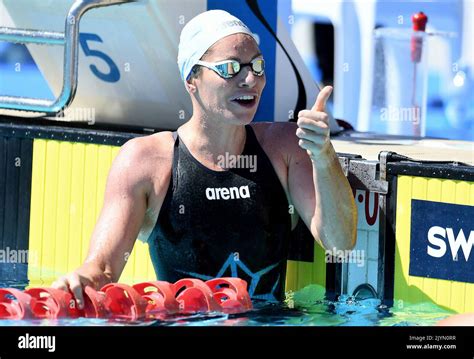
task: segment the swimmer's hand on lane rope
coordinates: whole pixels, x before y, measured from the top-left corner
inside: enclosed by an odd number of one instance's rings
[[[84,306],[84,298],[83,291],[86,286],[90,286],[97,290],[106,284],[111,282],[110,278],[107,277],[106,274],[95,265],[90,263],[86,263],[72,272],[65,275],[59,278],[54,282],[52,283],[51,287],[70,292],[75,298],[78,308],[83,310]]]
[[[311,110],[303,110],[298,113],[298,120],[297,122],[298,128],[296,132],[297,137],[300,138],[299,143],[300,147],[306,150],[312,161],[316,160],[321,155],[328,149],[330,144],[329,137],[330,130],[329,123],[329,117],[325,110],[326,103],[332,92],[333,88],[330,86],[325,86],[319,93],[315,103]]]

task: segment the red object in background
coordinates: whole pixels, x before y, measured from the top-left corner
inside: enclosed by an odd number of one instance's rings
[[[420,62],[421,58],[423,41],[422,37],[412,36],[411,43],[411,60],[414,62]],[[425,31],[428,18],[422,11],[413,15],[412,18],[413,28],[412,26],[413,31],[421,32]]]
[[[204,282],[198,279],[182,279],[173,284],[162,281],[155,281],[139,283],[133,286],[117,283],[106,284],[99,292],[88,285],[84,291],[84,309],[78,309],[71,293],[62,290],[51,288],[33,288],[23,291],[11,288],[0,289],[0,319],[48,319],[84,317],[93,318],[111,318],[131,320],[136,320],[146,318],[156,318],[157,314],[220,311],[242,312],[252,309],[251,299],[247,291],[247,284],[244,280],[237,278],[217,278]]]
[[[428,19],[426,15],[422,12],[417,13],[412,16],[413,28],[414,33],[411,39],[411,60],[413,63],[414,69],[413,69],[412,92],[412,105],[415,110],[415,117],[413,122],[412,131],[412,135],[417,136],[421,136],[420,118],[419,113],[420,107],[416,100],[417,78],[417,68],[418,64],[421,60],[422,54],[422,50],[424,38],[420,33],[424,33]]]
[[[422,12],[418,12],[420,13],[417,13],[412,16],[413,28],[414,31],[425,31],[426,27],[426,24],[428,20],[428,17]]]

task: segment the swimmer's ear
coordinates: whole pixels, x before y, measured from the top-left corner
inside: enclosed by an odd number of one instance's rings
[[[186,80],[185,86],[187,91],[191,94],[196,92],[196,85],[194,84],[195,80],[196,79],[192,77],[192,78],[187,81]]]
[[[190,74],[188,79],[187,80],[185,85],[188,92],[189,93],[195,93],[197,89],[195,83],[196,80],[200,72],[200,67],[198,66],[193,66],[193,67]]]

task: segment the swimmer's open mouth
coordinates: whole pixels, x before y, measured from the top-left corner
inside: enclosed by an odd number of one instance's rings
[[[233,99],[231,101],[243,107],[249,108],[253,107],[256,103],[257,99],[257,96],[253,95],[243,95],[245,96],[240,96]]]

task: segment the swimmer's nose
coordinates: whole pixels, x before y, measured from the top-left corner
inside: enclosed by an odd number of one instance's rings
[[[250,67],[251,66],[245,66],[245,67],[241,69],[240,73],[238,74],[239,78],[239,87],[244,88],[252,88],[256,86],[257,80],[257,76],[252,71]]]

